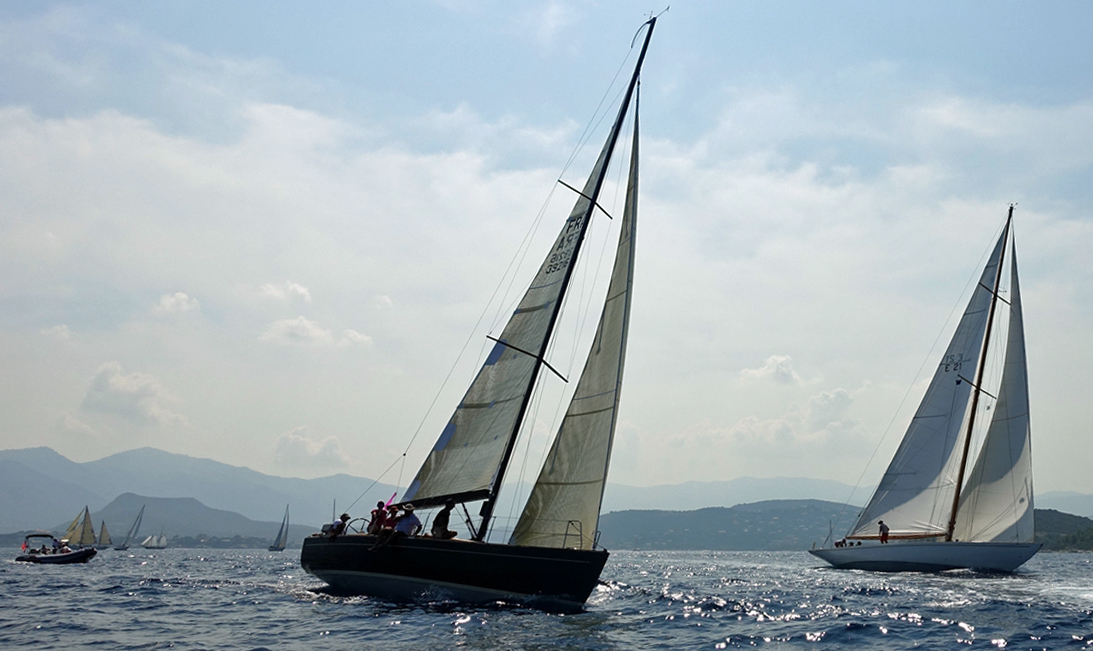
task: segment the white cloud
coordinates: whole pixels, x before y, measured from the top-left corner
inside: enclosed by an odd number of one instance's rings
[[[140,424],[172,424],[189,425],[186,417],[168,408],[165,404],[175,400],[153,376],[140,373],[125,374],[117,361],[103,364],[92,379],[80,407],[84,411],[115,415]]]
[[[288,301],[295,297],[301,298],[307,303],[311,303],[312,299],[309,290],[300,284],[289,281],[277,284],[269,283],[262,285],[258,290],[260,295],[282,301]]]
[[[287,319],[274,322],[259,338],[260,340],[284,345],[328,345],[333,343],[333,338],[330,331],[322,328],[316,323],[302,316],[292,319]]]
[[[350,329],[348,329],[343,332],[343,336],[338,345],[343,347],[355,345],[362,345],[367,347],[371,346],[373,342],[371,337],[357,331]]]
[[[784,355],[774,355],[768,357],[764,365],[756,369],[743,369],[740,373],[743,378],[762,380],[772,380],[780,384],[796,385],[801,383],[801,378],[792,367],[792,357]]]
[[[390,309],[393,307],[393,303],[390,297],[386,295],[377,295],[374,299],[376,308],[382,310]]]
[[[67,325],[62,324],[50,328],[41,330],[40,333],[45,336],[62,340],[67,340],[71,338],[71,332]]]
[[[301,426],[279,436],[275,443],[275,456],[279,464],[286,469],[305,470],[333,470],[347,467],[351,460],[342,450],[339,440],[332,436],[315,442],[308,435],[308,427]]]
[[[200,309],[199,302],[195,299],[182,292],[177,292],[173,294],[165,294],[160,297],[159,301],[152,309],[152,313],[159,316],[177,313],[183,313]]]
[[[58,421],[57,425],[59,429],[68,434],[74,434],[78,436],[94,438],[99,436],[99,432],[93,427],[83,422],[68,412],[65,412]]]

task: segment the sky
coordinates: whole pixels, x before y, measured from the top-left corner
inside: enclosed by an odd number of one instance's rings
[[[405,485],[417,468],[473,375],[500,308],[525,279],[513,259],[534,271],[569,207],[555,179],[580,185],[603,138],[605,109],[633,61],[632,38],[654,6],[623,2],[453,0],[361,2],[25,2],[0,4],[0,449],[46,445],[80,462],[145,445],[285,476],[314,477],[343,472]],[[1012,202],[1022,277],[1037,489],[1093,492],[1093,443],[1085,414],[1092,345],[1093,229],[1093,4],[810,2],[677,2],[659,19],[642,75],[640,225],[629,353],[610,482],[642,486],[751,477],[811,477],[875,485],[899,441]],[[553,407],[538,411],[527,450],[543,450],[557,416]],[[566,374],[579,372],[581,352],[554,359]]]

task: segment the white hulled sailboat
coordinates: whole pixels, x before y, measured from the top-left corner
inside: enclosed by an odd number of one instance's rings
[[[962,568],[1011,572],[1032,557],[1042,546],[1034,541],[1034,517],[1026,354],[1011,207],[1002,233],[989,257],[978,284],[898,450],[876,490],[849,533],[846,546],[809,551],[837,568],[885,571],[937,571]],[[889,529],[889,544],[876,544],[882,520]]]

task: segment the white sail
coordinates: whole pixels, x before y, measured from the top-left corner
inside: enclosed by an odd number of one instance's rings
[[[1001,381],[989,428],[976,462],[962,493],[955,532],[956,539],[972,541],[1031,542],[1034,538],[1034,517],[1031,456],[1031,443],[1026,356],[1020,295],[1015,250],[1011,257],[1009,323],[1006,352]]]
[[[594,195],[615,140],[609,138],[585,186],[548,255],[446,427],[401,499],[421,504],[439,503],[449,496],[462,500],[484,498],[493,486],[509,442],[517,435],[517,424],[533,386],[534,376],[546,349],[559,298],[562,294],[590,212],[589,197]]]
[[[638,126],[636,110],[628,185],[614,268],[596,335],[569,407],[527,503],[511,537],[512,545],[590,549],[594,547],[600,507],[610,459],[622,381],[632,291],[638,180]]]
[[[110,535],[107,530],[104,519],[101,524],[100,534],[98,538],[97,545],[103,546],[107,546],[112,545],[112,540]]]
[[[860,515],[850,534],[852,538],[877,537],[878,521],[884,520],[890,528],[892,538],[908,538],[946,535],[954,499],[962,449],[957,443],[963,441],[968,408],[988,321],[994,288],[1007,230],[995,246],[965,311],[899,448],[871,499]]]
[[[279,530],[272,545],[270,547],[271,550],[284,548],[287,542],[289,523],[289,508],[286,504],[286,510]]]

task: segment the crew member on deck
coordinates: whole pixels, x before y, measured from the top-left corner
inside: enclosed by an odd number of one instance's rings
[[[433,538],[446,539],[454,538],[458,532],[448,529],[451,513],[455,505],[454,500],[448,500],[442,510],[437,513],[433,520],[431,528],[431,534]]]
[[[332,524],[330,532],[330,537],[333,538],[345,532],[347,523],[350,519],[349,514],[343,513],[338,520],[335,520]]]
[[[379,501],[376,508],[371,511],[372,517],[367,529],[367,532],[371,534],[377,534],[384,526],[387,520],[387,510],[383,501]]]
[[[885,544],[888,542],[890,528],[882,520],[878,522],[880,539],[880,543]]]

